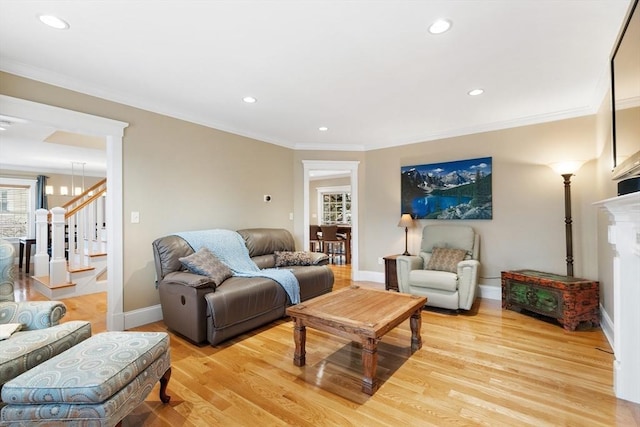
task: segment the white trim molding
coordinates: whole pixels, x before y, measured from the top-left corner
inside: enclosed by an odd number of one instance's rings
[[[159,321],[163,319],[161,305],[157,303],[157,305],[145,307],[143,308],[130,311],[124,313],[124,329],[130,329],[145,325]]]
[[[357,273],[359,265],[358,259],[359,255],[358,244],[359,240],[358,225],[358,171],[359,161],[330,161],[308,160],[302,160],[303,170],[303,247],[308,249],[309,245],[310,208],[309,203],[310,172],[314,170],[331,171],[350,171],[351,203],[351,213],[352,217],[351,230],[351,256],[352,280],[357,280]]]
[[[495,300],[500,301],[502,300],[502,287],[500,286],[484,285],[486,284],[478,284],[479,295],[478,296],[483,299]]]
[[[614,326],[613,321],[604,308],[600,303],[601,324],[601,328],[610,345],[612,349],[615,348],[614,337]]]
[[[35,214],[36,208],[36,187],[37,181],[33,179],[23,178],[0,177],[0,184],[10,186],[25,187],[29,187],[28,212],[26,236],[32,239],[35,235],[35,226],[36,218]],[[13,242],[14,241],[18,241],[19,236],[11,238],[4,238],[5,240]],[[28,259],[27,263],[31,262]]]
[[[123,285],[124,281],[123,264],[123,191],[122,149],[124,129],[130,124],[106,118],[8,96],[0,94],[0,114],[27,120],[54,127],[59,130],[103,137],[106,141],[107,155],[107,177],[108,189],[106,198],[107,250],[108,255],[107,262],[108,273],[107,286],[107,317],[106,322],[108,330],[123,330],[125,325],[123,311]]]
[[[614,378],[614,388],[616,397],[636,403],[640,403],[640,328],[640,310],[638,310],[638,301],[640,301],[640,256],[640,193],[637,192],[593,203],[598,207],[606,210],[609,216],[609,233],[608,240],[614,254],[612,261],[613,267],[613,346],[615,359],[613,364]],[[610,331],[606,332],[607,339],[611,340]]]

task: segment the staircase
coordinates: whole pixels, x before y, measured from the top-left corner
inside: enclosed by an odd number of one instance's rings
[[[106,291],[107,248],[105,222],[105,206],[106,178],[82,193],[61,207],[55,207],[50,210],[40,209],[36,210],[36,254],[34,258],[34,276],[36,290],[51,299],[58,299]]]

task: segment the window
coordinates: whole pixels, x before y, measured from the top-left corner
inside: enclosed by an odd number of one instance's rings
[[[33,216],[32,211],[35,204],[35,181],[28,180],[0,178],[0,238],[8,239],[22,237],[31,236],[33,232],[35,218]]]
[[[322,188],[318,188],[319,201],[318,206],[320,220],[320,224],[351,224],[351,198],[350,187],[346,187]]]

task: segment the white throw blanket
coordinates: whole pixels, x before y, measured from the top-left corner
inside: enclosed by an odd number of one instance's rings
[[[280,284],[287,293],[292,304],[298,304],[300,300],[299,282],[290,270],[273,268],[261,269],[251,259],[247,248],[241,235],[235,231],[219,229],[191,231],[175,233],[189,243],[192,248],[196,251],[203,247],[207,248],[232,270],[234,276],[245,277],[265,277],[273,280]]]
[[[21,323],[10,323],[6,324],[0,324],[0,340],[4,340],[9,338],[13,333],[18,331],[21,329],[22,325]]]

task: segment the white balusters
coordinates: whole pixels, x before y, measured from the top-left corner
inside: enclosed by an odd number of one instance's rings
[[[87,209],[86,208],[79,211],[75,214],[75,220],[76,226],[74,236],[75,234],[75,252],[74,261],[77,266],[85,266],[88,264],[86,260],[87,256],[86,241],[87,241],[86,230],[86,216],[85,214]],[[73,232],[70,228],[69,235]]]
[[[96,217],[97,231],[97,240],[103,241],[102,229],[103,230],[105,222],[105,197],[103,196],[96,199],[97,213]]]
[[[106,253],[106,244],[104,237],[106,179],[88,190],[84,194],[62,207],[55,207],[49,211],[42,209],[36,211],[36,254],[34,258],[34,275],[38,277],[45,277],[49,274],[49,284],[54,285],[68,283],[70,279],[69,270],[86,270],[86,267],[91,267],[91,256]],[[50,220],[50,231],[48,221]],[[51,247],[50,253],[47,249]]]

